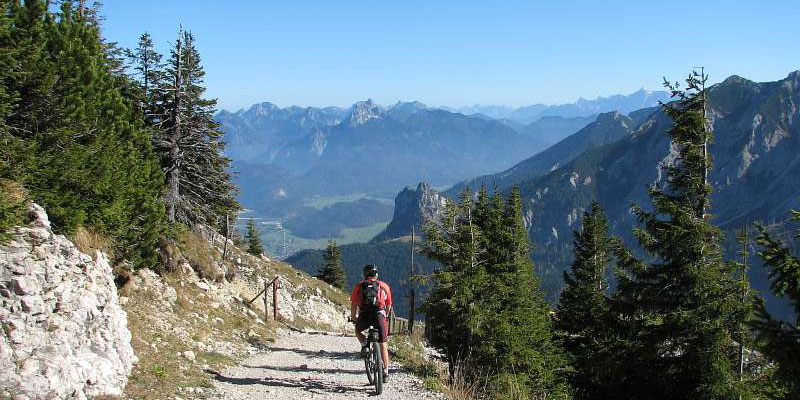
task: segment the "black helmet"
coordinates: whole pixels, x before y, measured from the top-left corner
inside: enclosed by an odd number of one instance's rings
[[[365,277],[376,277],[378,274],[378,270],[376,266],[372,264],[368,264],[363,267],[363,273]]]

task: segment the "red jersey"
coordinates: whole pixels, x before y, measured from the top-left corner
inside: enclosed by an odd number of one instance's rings
[[[377,281],[380,289],[378,295],[378,305],[381,310],[386,309],[387,307],[392,305],[392,295],[390,286],[386,283],[382,281]],[[351,295],[351,303],[360,305],[362,301],[361,288],[363,281],[362,281],[355,285]],[[367,281],[376,281],[378,278],[368,278]]]

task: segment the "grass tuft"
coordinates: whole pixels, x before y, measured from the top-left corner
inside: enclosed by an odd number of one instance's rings
[[[94,256],[96,250],[99,250],[108,254],[111,259],[113,259],[113,246],[110,239],[90,228],[84,227],[79,227],[72,236],[72,241],[81,252]]]
[[[28,195],[26,191],[19,185],[16,182],[5,179],[0,179],[0,244],[11,238],[10,230],[14,226],[24,225],[27,221],[25,217],[25,207]]]
[[[443,362],[432,359],[425,356],[424,340],[420,331],[412,335],[394,335],[390,341],[390,345],[395,354],[394,359],[405,366],[415,375],[422,379],[424,387],[429,390],[442,393],[450,400],[472,400],[481,399],[485,392],[478,383],[467,382],[462,368],[457,366],[451,380],[448,374],[447,367]]]

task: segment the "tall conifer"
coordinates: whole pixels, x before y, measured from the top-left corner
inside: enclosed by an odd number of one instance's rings
[[[692,73],[687,79],[688,88],[685,92],[676,84],[665,83],[677,101],[663,105],[663,110],[675,122],[669,133],[677,159],[667,168],[667,181],[664,187],[650,186],[649,191],[654,211],[649,212],[636,205],[631,208],[642,225],[635,233],[641,245],[654,262],[650,263],[635,259],[630,251],[622,249],[617,253],[624,272],[619,278],[618,305],[630,336],[636,340],[626,349],[625,360],[629,369],[625,381],[620,381],[625,397],[632,398],[731,399],[737,397],[735,364],[736,350],[733,345],[734,335],[740,325],[739,298],[730,294],[738,293],[734,267],[722,261],[721,233],[710,221],[709,209],[712,188],[707,179],[712,163],[708,147],[713,138],[705,117],[706,100],[704,86],[706,75]]]
[[[447,360],[451,378],[457,373],[458,368],[465,367],[473,344],[472,329],[476,326],[480,305],[476,294],[480,281],[485,274],[483,267],[484,249],[479,245],[480,233],[473,221],[473,205],[470,192],[466,190],[459,195],[460,202],[448,202],[441,220],[429,222],[424,228],[426,239],[423,253],[440,262],[444,267],[433,272],[433,287],[424,307],[434,333],[431,341],[432,345],[442,351]]]
[[[236,187],[232,184],[228,169],[231,160],[222,154],[224,147],[223,134],[213,116],[216,110],[216,99],[207,99],[203,97],[205,90],[203,85],[204,73],[193,35],[187,31],[181,31],[170,58],[163,82],[165,86],[158,91],[165,97],[161,102],[165,120],[159,125],[154,142],[161,158],[166,177],[167,191],[165,197],[168,219],[192,225],[198,223],[217,223],[219,215],[239,208],[235,198]]]
[[[469,191],[462,193],[459,204],[448,204],[445,216],[439,224],[426,226],[427,237],[425,253],[443,264],[444,268],[434,273],[431,297],[426,305],[434,333],[433,344],[444,351],[451,366],[451,374],[461,372],[466,379],[480,383],[495,396],[568,398],[568,390],[561,374],[565,366],[564,359],[552,335],[550,309],[538,287],[529,256],[530,248],[527,231],[522,218],[522,203],[519,191],[516,187],[505,202],[499,192],[490,197],[484,188],[479,192],[477,202],[473,203]]]
[[[580,230],[574,232],[574,260],[569,272],[564,272],[565,288],[560,296],[557,315],[557,328],[565,334],[565,345],[575,370],[573,385],[578,398],[598,398],[603,386],[602,377],[606,373],[605,346],[607,339],[608,291],[608,283],[605,277],[609,261],[610,242],[606,215],[598,202],[594,201],[591,206],[591,210],[584,212]]]
[[[140,36],[135,49],[125,51],[126,55],[130,61],[135,72],[134,77],[136,80],[139,98],[138,105],[149,125],[154,126],[158,126],[163,119],[163,111],[161,101],[165,97],[158,92],[164,85],[165,74],[162,59],[162,55],[155,50],[152,38],[149,33],[145,32]]]

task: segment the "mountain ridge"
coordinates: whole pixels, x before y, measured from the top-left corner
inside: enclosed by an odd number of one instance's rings
[[[660,102],[669,98],[669,93],[665,91],[650,91],[643,88],[626,95],[618,94],[607,96],[599,96],[594,99],[579,98],[576,102],[549,105],[543,104],[534,104],[526,106],[515,107],[500,105],[480,105],[452,108],[447,106],[441,108],[465,114],[473,114],[480,113],[496,119],[507,118],[524,124],[528,124],[546,116],[577,117],[584,117],[595,114],[617,110],[625,114],[638,109],[655,106]]]
[[[541,152],[520,162],[509,169],[493,174],[486,175],[460,182],[444,192],[448,197],[456,198],[459,192],[468,186],[473,191],[482,186],[492,189],[496,187],[501,190],[506,190],[517,183],[544,175],[579,156],[587,150],[608,144],[632,133],[634,120],[616,111],[599,114],[596,119],[582,129]]]

